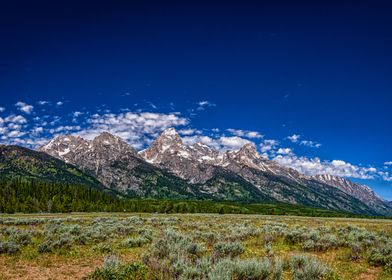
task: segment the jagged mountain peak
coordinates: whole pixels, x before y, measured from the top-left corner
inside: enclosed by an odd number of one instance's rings
[[[140,152],[139,151],[139,155],[147,161],[147,162],[156,164],[162,162],[163,158],[169,155],[174,155],[174,154],[185,157],[189,157],[190,156],[189,152],[189,148],[183,143],[181,138],[177,132],[174,128],[168,128],[161,133],[152,143],[148,148]]]
[[[165,129],[155,140],[152,145],[156,144],[161,145],[163,149],[168,148],[168,146],[172,146],[179,145],[183,146],[184,145],[180,136],[174,128],[167,128],[169,129]]]
[[[110,133],[106,131],[104,131],[102,132],[93,139],[94,142],[94,140],[107,139],[112,139],[114,140],[121,139],[121,138]]]
[[[39,150],[47,153],[57,158],[64,160],[68,162],[67,156],[68,154],[76,152],[81,149],[86,149],[89,145],[88,141],[79,136],[71,135],[58,135],[47,143],[39,148]]]
[[[252,159],[260,159],[261,157],[259,153],[257,152],[256,147],[254,143],[246,143],[237,153],[238,155],[246,157]]]
[[[89,154],[99,155],[102,161],[106,158],[118,158],[127,155],[137,156],[136,150],[126,143],[124,140],[117,136],[113,135],[108,132],[103,132],[91,140],[87,140],[79,136],[71,135],[57,136],[46,144],[39,148],[39,150],[47,153],[55,157],[63,160],[67,162],[77,162],[80,158],[84,158]]]
[[[114,135],[110,133],[105,131],[106,132],[103,132],[97,136],[91,141],[89,141],[90,145],[90,147],[96,147],[105,146],[109,148],[111,147],[111,148],[119,150],[128,150],[132,151],[133,155],[137,153],[135,149],[132,147],[120,137]]]
[[[197,142],[190,146],[189,147],[191,148],[198,151],[209,153],[211,152],[219,154],[219,151],[201,142]]]
[[[160,143],[160,142],[164,142],[167,144],[173,143],[173,144],[177,143],[178,144],[183,144],[180,136],[176,130],[175,128],[167,128],[157,137],[153,143],[155,142]]]
[[[75,135],[57,135],[46,144],[41,147],[46,147],[48,148],[59,143],[66,142],[72,142],[81,141],[85,141],[82,137]]]
[[[256,149],[256,146],[252,143],[247,143],[238,150],[237,151],[227,150],[224,155],[224,160],[223,158],[222,165],[225,166],[231,166],[236,165],[245,166],[256,169],[260,169],[260,166],[262,158],[259,154]]]
[[[175,128],[171,127],[166,129],[161,133],[161,136],[177,136],[178,134]]]

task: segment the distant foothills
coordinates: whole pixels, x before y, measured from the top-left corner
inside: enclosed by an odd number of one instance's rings
[[[324,216],[355,215],[378,216],[392,216],[392,204],[376,195],[368,186],[355,183],[347,179],[326,174],[308,176],[260,156],[253,144],[247,144],[237,151],[229,150],[223,153],[202,143],[186,145],[174,128],[168,128],[147,149],[138,152],[119,137],[104,131],[92,140],[88,140],[72,135],[57,136],[36,151],[13,145],[0,145],[0,212],[53,212],[76,211],[130,211],[153,212],[199,212],[289,214]]]

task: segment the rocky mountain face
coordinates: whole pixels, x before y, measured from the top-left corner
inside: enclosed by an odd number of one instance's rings
[[[377,209],[377,211],[382,212],[386,212],[390,211],[390,206],[388,202],[379,197],[372,189],[365,185],[356,183],[344,178],[327,174],[323,174],[321,175],[317,175],[312,177],[315,181],[321,182],[328,185],[333,186],[369,205],[373,208]]]
[[[212,164],[218,161],[219,156],[218,152],[201,143],[197,143],[191,146],[186,146],[182,141],[175,129],[171,128],[166,130],[153,142],[149,148],[139,153],[140,156],[148,162],[154,165],[167,170],[179,177],[188,181],[191,183],[201,183],[205,182],[212,177],[216,169]]]
[[[392,208],[372,193],[363,191],[364,187],[355,184],[345,179],[347,183],[338,185],[335,181],[331,181],[321,177],[308,177],[292,169],[284,167],[259,155],[254,144],[247,144],[237,151],[227,151],[222,153],[202,143],[196,143],[192,145],[185,145],[175,130],[171,128],[166,130],[146,149],[138,153],[126,143],[119,138],[108,133],[103,133],[90,141],[81,138],[77,136],[59,136],[40,148],[40,150],[74,165],[94,176],[105,186],[130,195],[153,197],[202,198],[258,202],[262,201],[291,203],[364,214],[388,213]]]
[[[174,197],[187,197],[188,193],[186,182],[151,165],[140,158],[135,150],[120,138],[105,132],[89,141],[73,135],[58,136],[39,149],[44,152],[52,156],[73,164],[85,172],[94,176],[105,186],[125,194],[133,196],[140,196],[163,197],[167,198]],[[155,188],[159,182],[161,188]]]
[[[103,133],[90,141],[88,141],[78,136],[66,135],[68,136],[58,136],[45,145],[40,148],[39,150],[47,153],[68,163],[71,163],[77,166],[81,169],[95,176],[106,186],[110,186],[112,182],[113,177],[117,177],[117,190],[124,191],[124,185],[120,178],[121,176],[120,172],[113,173],[109,167],[116,162],[126,162],[126,165],[131,169],[137,165],[137,160],[135,159],[136,151],[118,137],[112,135],[108,133]],[[136,178],[128,178],[127,183],[131,183]]]

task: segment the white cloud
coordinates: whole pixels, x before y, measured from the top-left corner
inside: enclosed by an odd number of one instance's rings
[[[27,133],[17,130],[12,130],[8,132],[7,135],[9,138],[13,138],[20,137],[26,134]]]
[[[14,105],[18,108],[17,109],[27,114],[31,114],[34,108],[33,106],[21,101],[19,101]]]
[[[193,136],[186,136],[182,138],[183,142],[188,145],[191,145],[197,142],[201,142],[213,148],[221,151],[232,150],[237,150],[244,146],[245,144],[252,143],[252,142],[246,139],[237,136],[229,137],[222,136],[217,138],[215,138],[208,136],[200,135],[197,135]]]
[[[388,173],[390,172],[379,171],[378,173],[380,177],[381,176],[382,179],[389,182],[392,182],[392,174]]]
[[[185,128],[187,129],[182,129],[177,132],[181,135],[187,135],[202,134],[202,131],[200,130],[195,129],[191,128]]]
[[[227,131],[231,133],[231,134],[236,136],[249,138],[252,139],[258,139],[263,138],[263,134],[262,136],[259,132],[246,130],[234,129],[227,129]]]
[[[37,135],[43,132],[44,130],[44,128],[42,127],[35,127],[33,128],[32,128],[31,132],[33,135]]]
[[[75,131],[80,131],[81,129],[81,127],[79,126],[60,126],[49,130],[50,134],[51,132],[52,134],[61,132],[62,133],[69,133]]]
[[[40,100],[42,101],[38,101],[37,104],[41,105],[41,106],[50,104],[50,102],[48,101]]]
[[[287,140],[288,138],[291,142],[296,143],[297,143],[301,136],[302,135],[294,134],[292,135],[287,137]]]
[[[103,131],[107,131],[122,138],[137,149],[143,148],[147,144],[148,144],[160,134],[164,130],[170,127],[174,127],[187,125],[189,121],[185,118],[183,118],[173,113],[166,114],[162,113],[138,112],[129,112],[116,114],[111,113],[107,114],[94,114],[87,119],[88,126],[76,133],[87,139],[92,139]]]
[[[55,103],[57,104],[55,105],[60,106],[64,104],[62,101],[59,101]]]
[[[221,144],[218,142],[220,141],[209,136],[201,135],[195,135],[193,136],[186,136],[182,137],[182,141],[187,145],[192,145],[198,142],[204,143],[204,144],[208,145],[208,146],[218,150],[221,149]]]
[[[321,144],[317,142],[308,140],[305,140],[299,141],[302,136],[298,134],[294,134],[292,135],[287,137],[287,139],[291,141],[293,143],[299,143],[301,145],[314,148],[317,148],[321,147]]]
[[[205,100],[203,101],[202,101],[195,103],[196,107],[195,108],[191,108],[187,110],[189,114],[189,117],[193,117],[197,116],[200,112],[205,110],[209,107],[214,107],[217,105],[212,103],[209,101]]]
[[[314,141],[306,140],[302,140],[300,143],[300,145],[306,146],[308,147],[317,148],[321,147],[321,144]]]
[[[276,140],[272,139],[266,139],[261,143],[259,144],[260,148],[263,153],[269,152],[275,149],[279,144],[280,143]]]
[[[22,125],[15,123],[10,123],[7,125],[8,129],[15,130],[20,130],[22,127]]]
[[[0,107],[0,112],[4,112],[5,110],[5,108],[4,107]]]
[[[72,113],[73,117],[78,117],[83,114],[83,113],[79,111],[76,111]]]
[[[26,118],[20,115],[11,115],[7,117],[4,120],[4,122],[9,123],[14,123],[23,124],[27,123],[27,122]]]
[[[208,101],[201,101],[197,103],[199,104],[197,105],[202,106],[209,106],[212,104]]]
[[[196,104],[198,105],[197,110],[201,111],[204,110],[206,109],[204,108],[211,107],[215,107],[216,105],[216,104],[209,102],[211,101],[203,100],[205,101],[201,101]]]
[[[277,150],[277,154],[286,155],[292,154],[292,149],[288,148],[280,148]]]
[[[289,155],[280,155],[276,156],[273,160],[284,166],[292,168],[306,175],[312,176],[319,174],[328,174],[336,176],[345,177],[357,178],[364,179],[373,179],[378,177],[378,173],[376,169],[372,167],[364,167],[351,164],[342,160],[322,161],[318,158],[299,157],[293,154]]]
[[[157,106],[153,103],[148,101],[147,103],[154,109],[157,109]]]
[[[245,144],[250,143],[251,143],[250,141],[237,136],[233,136],[235,137],[220,137],[219,140],[224,148],[224,149],[237,150],[244,146]]]
[[[386,161],[388,162],[384,162],[384,165],[388,166],[392,166],[392,161]]]

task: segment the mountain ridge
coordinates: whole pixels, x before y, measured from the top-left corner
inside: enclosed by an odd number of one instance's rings
[[[7,180],[13,180],[19,178],[37,180],[48,182],[57,182],[64,183],[79,184],[100,189],[103,189],[103,185],[94,177],[86,174],[76,167],[61,160],[51,156],[46,153],[32,150],[22,147],[14,145],[0,145],[0,179]]]
[[[293,169],[285,167],[263,157],[258,153],[254,144],[248,143],[237,151],[228,150],[222,153],[200,142],[189,145],[184,144],[181,138],[174,128],[164,130],[146,149],[138,152],[120,138],[107,132],[102,133],[92,140],[86,140],[78,136],[59,136],[53,139],[39,149],[55,157],[74,164],[86,172],[95,176],[105,186],[127,194],[132,193],[136,196],[148,196],[159,197],[159,192],[164,189],[167,195],[225,200],[272,201],[313,206],[362,213],[373,213],[384,214],[392,212],[392,207],[374,194],[368,187],[356,184],[346,179],[327,180],[322,176],[306,176]],[[161,187],[159,182],[165,182],[165,188]],[[337,182],[346,183],[341,185]]]

